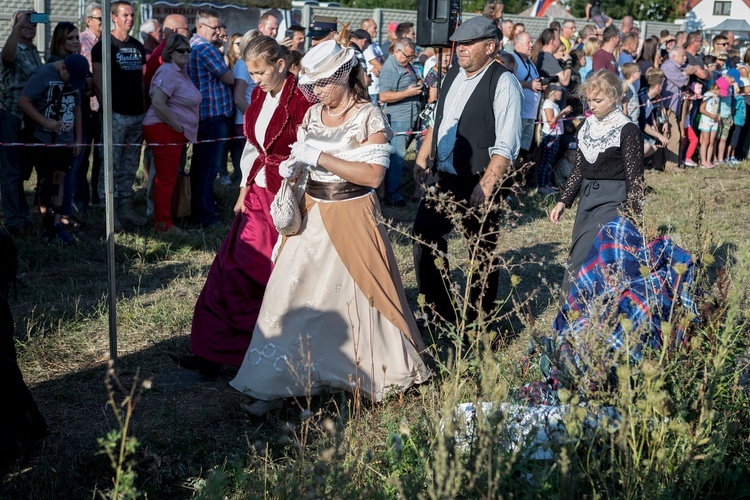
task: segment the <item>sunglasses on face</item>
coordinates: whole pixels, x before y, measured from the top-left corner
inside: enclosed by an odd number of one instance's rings
[[[179,48],[174,50],[174,52],[176,52],[180,54],[189,54],[193,51],[192,50],[191,48]]]

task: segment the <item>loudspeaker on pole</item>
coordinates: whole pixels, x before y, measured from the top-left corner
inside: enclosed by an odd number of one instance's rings
[[[449,38],[461,22],[461,0],[418,0],[417,9],[417,22],[416,39],[417,45],[424,47],[435,46],[442,46],[447,47],[451,45]]]

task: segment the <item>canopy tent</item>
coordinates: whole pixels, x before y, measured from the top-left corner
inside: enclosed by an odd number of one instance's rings
[[[186,17],[190,28],[194,28],[196,12],[201,8],[211,8],[217,10],[221,16],[221,20],[230,35],[235,32],[244,33],[249,29],[257,27],[260,16],[265,10],[276,9],[278,18],[283,19],[287,18],[282,11],[286,11],[291,8],[291,0],[237,0],[233,1],[215,0],[207,2],[197,2],[187,3],[170,0],[154,0],[150,2],[144,2],[140,4],[140,14],[142,20],[153,18],[162,23],[169,14],[180,14]],[[278,29],[282,34],[285,24]]]
[[[750,34],[750,24],[746,20],[742,19],[728,19],[711,28],[704,30],[709,33],[718,33],[724,31],[732,31],[735,35],[740,34]]]

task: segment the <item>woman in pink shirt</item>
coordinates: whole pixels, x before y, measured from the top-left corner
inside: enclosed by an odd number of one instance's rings
[[[154,217],[155,231],[178,235],[183,231],[173,225],[171,210],[172,195],[177,181],[183,146],[189,141],[196,142],[199,117],[199,106],[202,99],[200,91],[195,87],[185,69],[189,61],[191,50],[188,39],[181,35],[174,35],[167,41],[162,57],[164,62],[154,74],[149,92],[152,102],[143,122],[143,133],[147,142],[154,144],[171,144],[162,146],[152,146],[156,174],[154,193]]]

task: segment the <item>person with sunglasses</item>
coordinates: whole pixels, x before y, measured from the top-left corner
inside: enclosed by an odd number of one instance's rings
[[[385,175],[385,205],[402,206],[407,205],[399,190],[403,173],[403,164],[407,149],[413,137],[410,133],[417,129],[417,122],[421,109],[423,89],[423,82],[419,75],[412,65],[412,61],[416,56],[416,46],[413,38],[403,37],[396,40],[393,46],[393,54],[384,62],[380,75],[380,89],[379,100],[386,105],[386,113],[392,129],[395,135],[390,142],[394,149],[390,161],[390,166]]]
[[[211,9],[201,9],[196,14],[196,32],[190,40],[192,51],[188,68],[193,82],[203,97],[200,108],[200,119],[198,134],[198,141],[222,139],[229,137],[231,119],[234,111],[233,88],[235,79],[232,72],[225,62],[223,56],[214,44],[219,39],[221,23],[218,11]],[[197,144],[194,148],[190,171],[192,197],[191,203],[193,221],[205,228],[219,224],[213,191],[216,176],[219,169],[224,140]]]
[[[31,11],[18,11],[12,15],[12,29],[2,48],[1,57],[3,70],[0,74],[0,142],[5,143],[23,142],[22,129],[23,113],[18,104],[18,98],[31,73],[42,64],[37,47],[32,43],[37,33],[37,25],[30,22]],[[23,167],[22,148],[0,146],[0,189],[5,227],[15,236],[32,234],[33,225],[23,188],[23,183],[27,168]],[[29,137],[26,142],[32,142]]]
[[[173,235],[181,235],[182,231],[172,224],[171,202],[174,189],[177,182],[183,147],[188,141],[196,142],[198,133],[199,111],[202,96],[186,72],[186,67],[190,59],[191,50],[188,39],[181,35],[174,35],[168,40],[162,56],[163,62],[153,77],[149,93],[152,103],[143,121],[143,134],[148,143],[157,144],[170,144],[163,146],[152,146],[155,172],[154,185],[154,221],[155,231]]]

